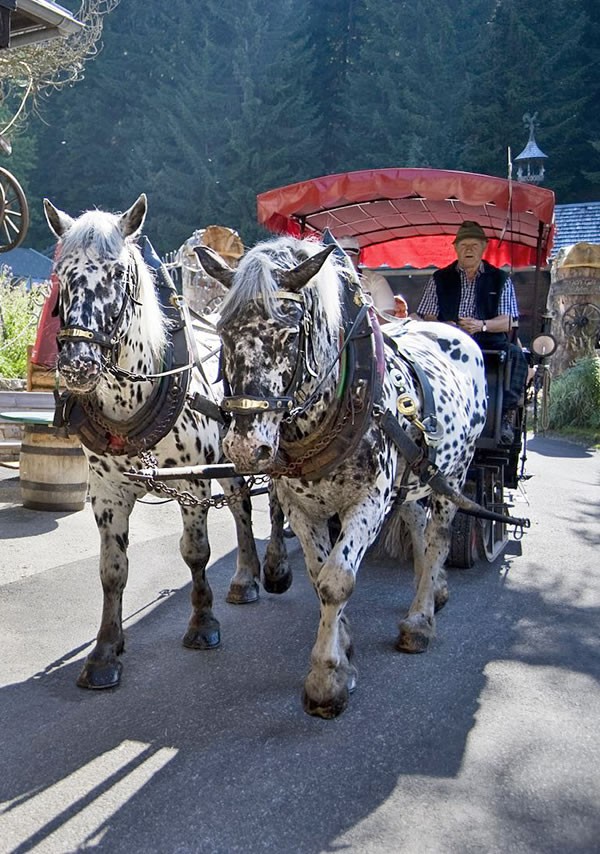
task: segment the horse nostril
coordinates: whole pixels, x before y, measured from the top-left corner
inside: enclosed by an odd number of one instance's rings
[[[271,450],[270,446],[266,445],[262,445],[257,448],[255,453],[255,457],[257,462],[262,462],[266,461],[270,458],[271,454]]]

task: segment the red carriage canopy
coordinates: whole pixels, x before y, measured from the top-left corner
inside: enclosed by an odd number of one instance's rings
[[[464,220],[475,220],[482,226],[489,240],[484,257],[493,264],[512,267],[545,265],[552,246],[554,194],[551,190],[492,176],[454,171],[429,169],[387,168],[328,175],[268,191],[257,196],[258,221],[270,231],[300,236],[319,235],[328,227],[336,238],[355,235],[362,249],[362,263],[368,267],[386,266],[390,268],[444,266],[455,259],[451,238]]]

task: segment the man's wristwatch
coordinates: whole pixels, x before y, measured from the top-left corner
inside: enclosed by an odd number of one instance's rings
[[[483,332],[487,332],[487,324],[485,320],[484,319],[482,323],[482,327],[481,331]]]

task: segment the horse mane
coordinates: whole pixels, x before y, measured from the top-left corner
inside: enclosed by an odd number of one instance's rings
[[[148,337],[146,343],[154,358],[161,359],[167,344],[167,322],[159,302],[152,274],[142,257],[140,250],[134,242],[134,238],[124,238],[120,228],[118,215],[98,210],[84,212],[70,227],[61,240],[61,254],[65,255],[82,252],[89,258],[112,259],[117,260],[125,250],[130,255],[137,274],[139,286],[139,295],[138,299],[141,304],[141,314],[140,325]]]
[[[292,269],[307,258],[313,256],[322,249],[322,245],[314,240],[300,240],[286,235],[277,239],[260,242],[243,257],[235,272],[232,286],[219,310],[220,314],[219,329],[223,327],[241,312],[249,302],[262,301],[269,316],[280,316],[279,304],[275,297],[275,292],[281,288],[276,279],[279,272]],[[318,274],[305,287],[317,294],[326,324],[330,331],[338,330],[341,320],[340,286],[339,274],[341,270],[348,270],[343,261],[336,260],[332,255],[326,260]]]

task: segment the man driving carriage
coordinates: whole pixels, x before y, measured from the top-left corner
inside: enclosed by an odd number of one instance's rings
[[[515,410],[523,393],[527,376],[528,364],[521,348],[509,340],[518,320],[518,308],[513,284],[509,274],[483,260],[487,240],[483,228],[475,221],[463,221],[453,243],[458,260],[434,273],[427,284],[416,313],[420,319],[428,321],[441,321],[459,326],[473,337],[483,350],[505,350],[511,363],[510,383],[504,392],[500,439],[503,444],[511,444],[514,440],[513,420]]]

